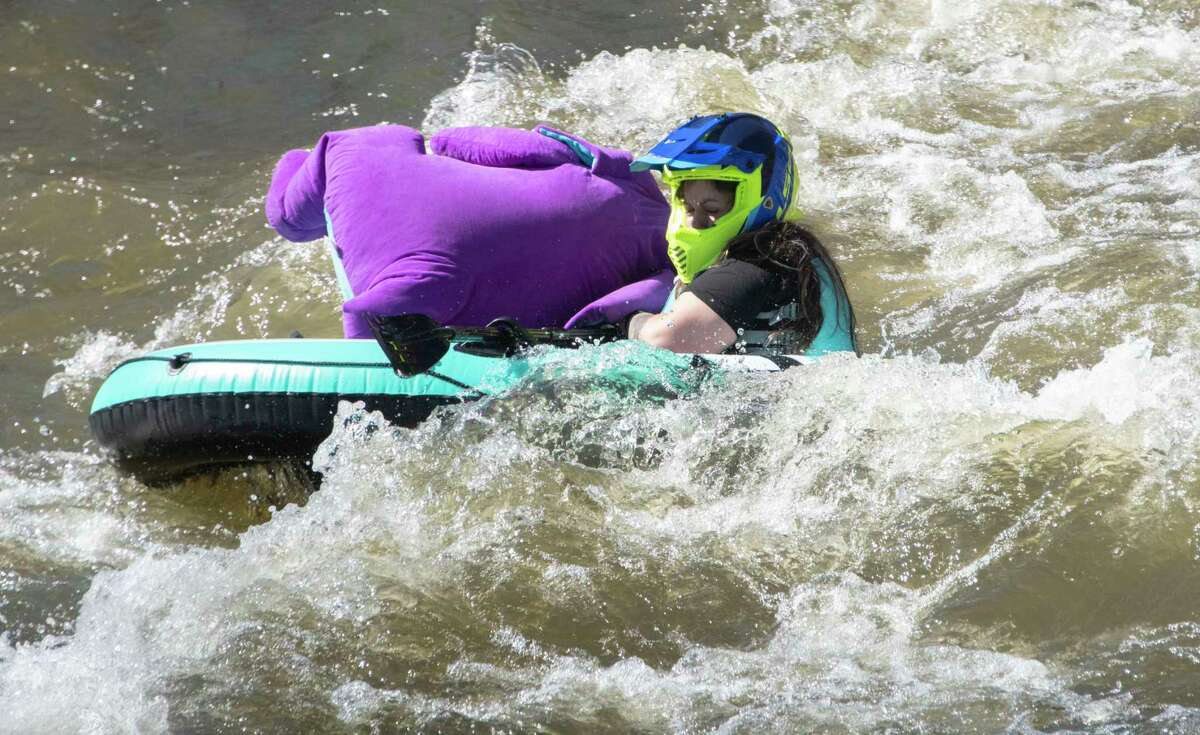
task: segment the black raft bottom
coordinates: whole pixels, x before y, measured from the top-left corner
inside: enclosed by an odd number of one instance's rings
[[[380,412],[396,425],[411,427],[423,421],[437,406],[460,402],[459,398],[430,396],[247,393],[172,396],[131,401],[92,413],[88,422],[100,446],[110,453],[118,467],[147,483],[160,484],[217,467],[292,459],[307,463],[332,428],[332,418],[340,401],[363,401],[367,410]]]

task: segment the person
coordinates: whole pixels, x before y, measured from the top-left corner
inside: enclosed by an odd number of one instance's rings
[[[497,318],[512,318],[525,327],[557,327],[582,306],[617,288],[642,281],[641,289],[652,290],[662,273],[671,273],[663,237],[669,209],[650,172],[631,172],[632,153],[604,147],[544,125],[531,130],[485,127],[446,128],[427,141],[418,130],[398,125],[381,125],[326,133],[312,150],[290,150],[277,163],[265,202],[267,221],[282,237],[296,242],[327,238],[343,296],[343,325],[346,338],[371,338],[368,315],[421,314],[445,325],[482,326]]]
[[[632,171],[658,170],[670,191],[671,210],[666,235],[668,254],[678,278],[660,313],[644,311],[631,316],[627,336],[677,352],[702,353],[730,352],[819,355],[835,352],[859,352],[855,335],[855,318],[839,267],[816,235],[789,218],[797,174],[789,140],[770,120],[747,112],[696,117],[672,132],[631,166]]]

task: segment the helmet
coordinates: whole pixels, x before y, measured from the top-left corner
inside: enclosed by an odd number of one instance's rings
[[[633,171],[658,170],[671,192],[671,213],[667,229],[668,255],[682,281],[688,283],[715,262],[733,237],[762,227],[771,222],[783,219],[792,202],[796,175],[789,140],[774,124],[762,117],[747,113],[728,113],[694,118],[672,132],[630,166]],[[683,183],[690,180],[721,180],[736,183],[733,207],[710,227],[700,230],[690,226],[680,192]]]

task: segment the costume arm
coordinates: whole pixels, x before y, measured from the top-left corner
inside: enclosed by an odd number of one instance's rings
[[[288,151],[280,160],[275,169],[265,202],[266,216],[269,223],[282,237],[294,242],[304,242],[322,237],[326,231],[324,211],[325,177],[325,156],[330,134],[324,134],[313,151],[297,150]]]
[[[437,154],[481,166],[511,168],[550,168],[565,164],[579,164],[579,159],[572,149],[555,140],[531,131],[508,128],[478,127],[447,128],[430,138],[430,149]]]
[[[665,303],[673,285],[674,272],[668,269],[647,278],[622,287],[592,302],[579,311],[566,322],[564,328],[569,329],[607,323],[616,325],[630,315],[640,311],[659,311]]]
[[[285,154],[277,164],[265,202],[266,217],[270,225],[286,239],[296,242],[314,240],[326,234],[327,163],[334,147],[343,152],[342,166],[353,168],[360,162],[369,160],[374,153],[388,148],[399,149],[410,155],[424,155],[424,140],[419,131],[399,125],[380,125],[325,133],[311,151],[293,150]]]
[[[363,315],[367,314],[396,315],[411,313],[423,314],[442,324],[453,323],[463,309],[473,288],[473,279],[454,264],[440,257],[421,254],[398,260],[383,274],[376,278],[369,288],[344,303],[343,310],[346,315]]]

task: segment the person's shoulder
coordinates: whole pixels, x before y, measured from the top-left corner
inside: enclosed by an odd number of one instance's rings
[[[755,264],[734,258],[727,257],[696,276],[686,290],[704,303],[731,328],[752,328],[758,315],[776,298],[780,284],[779,277]]]
[[[758,264],[732,256],[727,256],[695,277],[690,286],[692,291],[714,288],[743,287],[760,288],[777,278],[776,274]]]
[[[695,282],[706,276],[710,279],[715,278],[746,277],[754,277],[767,272],[764,268],[747,260],[732,256],[727,256],[696,276]]]

